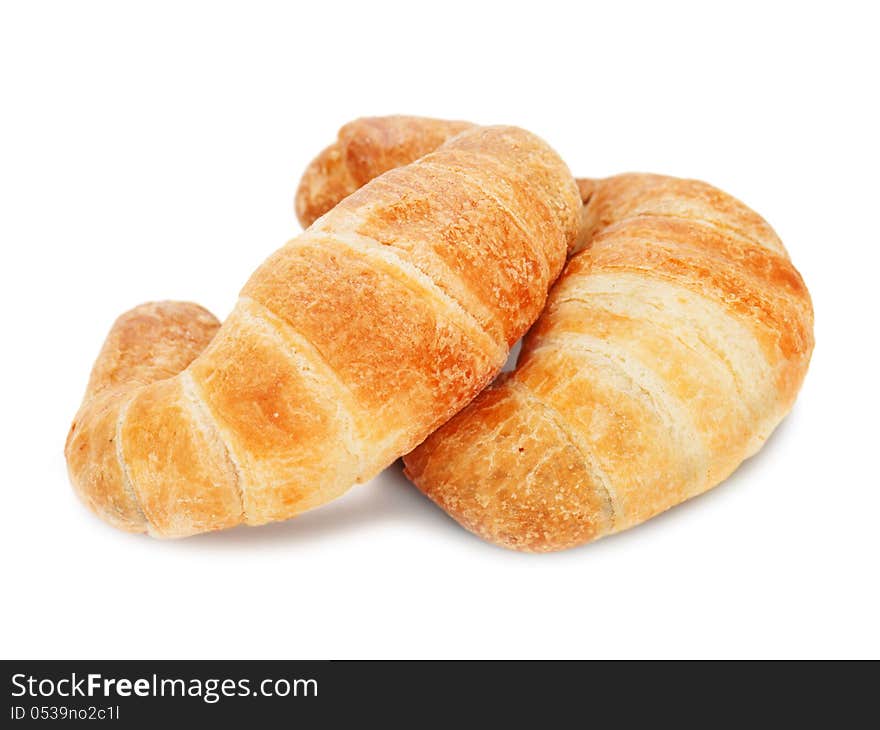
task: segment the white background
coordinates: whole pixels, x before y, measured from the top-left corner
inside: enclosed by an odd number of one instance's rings
[[[4,2],[0,16],[0,240],[2,244],[2,585],[0,651],[5,658],[668,657],[878,657],[878,522],[880,518],[877,267],[880,263],[877,22],[868,3],[576,3],[379,3],[93,3]],[[101,342],[115,315],[145,299],[192,299],[225,317],[248,274],[273,250],[298,232],[291,201],[301,171],[344,122],[356,116],[396,112],[516,124],[540,133],[583,176],[642,170],[706,179],[745,200],[775,225],[815,297],[817,350],[799,402],[764,450],[716,490],[625,534],[557,555],[521,555],[493,547],[466,533],[406,483],[397,466],[329,506],[286,523],[165,543],[113,531],[82,508],[69,488],[62,453],[64,439]]]

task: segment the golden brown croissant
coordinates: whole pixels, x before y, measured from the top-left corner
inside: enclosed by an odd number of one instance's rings
[[[374,178],[387,171],[410,163],[433,151],[449,138],[473,126],[468,122],[449,121],[410,116],[365,117],[351,122],[340,128],[337,141],[319,154],[306,169],[296,193],[295,210],[303,227],[307,227],[342,200]]]
[[[163,536],[180,536],[242,524],[284,519],[336,497],[357,482],[368,479],[419,442],[473,398],[498,372],[510,347],[537,317],[576,233],[581,206],[576,185],[562,160],[540,139],[513,127],[480,127],[465,132],[423,159],[376,178],[267,260],[249,279],[235,308],[223,326],[196,305],[168,303],[145,305],[119,318],[95,365],[84,401],[65,445],[70,475],[77,492],[96,513],[120,528]]]
[[[511,548],[532,551],[560,550],[630,527],[718,484],[761,445],[792,406],[808,365],[813,345],[812,308],[807,289],[770,225],[740,202],[703,182],[633,174],[579,183],[587,202],[584,212],[586,250],[572,258],[552,290],[544,313],[526,337],[516,370],[503,378],[405,458],[406,473],[425,493],[464,526],[487,540]]]

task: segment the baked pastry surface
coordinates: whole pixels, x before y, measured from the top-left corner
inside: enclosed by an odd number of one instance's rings
[[[577,232],[581,205],[576,185],[564,163],[541,139],[513,126],[470,128],[422,159],[374,179],[267,260],[248,280],[230,317],[222,325],[197,305],[168,302],[145,305],[119,317],[98,357],[84,401],[70,429],[65,450],[71,479],[78,494],[93,511],[119,528],[167,537],[284,519],[331,500],[356,483],[368,480],[457,412],[490,382],[503,364],[510,347],[537,318]]]
[[[467,528],[489,541],[514,549],[537,551],[561,550],[631,527],[718,484],[759,448],[791,408],[804,377],[813,347],[813,312],[807,288],[770,225],[741,202],[704,182],[630,173],[602,180],[578,181],[585,204],[580,248],[550,293],[546,309],[525,339],[515,372],[504,376],[405,458],[406,474],[422,491]]]

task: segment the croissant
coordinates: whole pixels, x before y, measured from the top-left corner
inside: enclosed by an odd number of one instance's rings
[[[807,289],[775,233],[763,219],[732,197],[702,182],[651,175],[628,174],[597,181],[578,181],[586,203],[583,215],[585,250],[573,257],[550,294],[545,311],[525,339],[517,367],[404,458],[406,475],[427,495],[465,527],[492,543],[525,551],[559,551],[633,526],[720,483],[745,459],[756,452],[792,406],[807,369],[813,346],[811,301]]]
[[[295,209],[299,220],[305,229],[344,198],[384,172],[408,164],[433,151],[451,137],[473,127],[469,122],[450,121],[411,116],[394,115],[390,116],[361,118],[347,124],[340,129],[337,141],[319,154],[310,164],[303,175],[295,197]]]
[[[121,529],[168,537],[284,519],[335,498],[357,482],[365,481],[418,443],[480,392],[500,370],[510,347],[537,318],[577,231],[581,205],[576,184],[560,158],[539,138],[513,127],[480,127],[466,131],[421,160],[377,177],[268,259],[248,280],[231,315],[222,325],[197,305],[170,302],[144,305],[122,316],[112,329],[94,367],[82,405],[71,426],[65,449],[71,481],[83,501],[102,518]]]

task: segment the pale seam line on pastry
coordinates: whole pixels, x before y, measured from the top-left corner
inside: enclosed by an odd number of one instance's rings
[[[648,403],[668,431],[674,433],[684,452],[687,444],[698,443],[702,447],[699,451],[704,467],[708,462],[708,450],[698,429],[684,404],[667,389],[664,378],[618,343],[586,334],[564,331],[543,336],[538,345],[532,352],[536,353],[547,346],[554,350],[583,352],[610,364],[630,381],[642,395],[644,402]]]
[[[132,387],[127,396],[121,403],[115,426],[115,456],[121,472],[121,478],[123,489],[133,504],[146,529],[150,529],[150,522],[147,518],[133,485],[126,461],[125,462],[122,443],[122,431],[125,418],[132,402],[143,386],[139,385],[136,387]]]
[[[647,249],[659,249],[669,254],[673,259],[689,265],[701,256],[705,256],[710,262],[718,262],[729,266],[745,278],[750,279],[761,286],[754,287],[755,294],[763,301],[769,302],[762,290],[766,289],[766,282],[757,274],[742,265],[742,261],[746,256],[739,258],[727,255],[710,245],[694,244],[690,242],[691,238],[686,242],[670,240],[665,232],[658,232],[655,237],[648,232],[631,232],[624,229],[624,224],[656,217],[654,214],[625,219],[597,233],[592,240],[604,235],[621,237],[625,242],[644,245]],[[696,222],[690,219],[673,217],[692,225],[701,226],[722,237],[722,243],[738,247],[738,253],[747,254],[758,249],[765,255],[774,256],[793,269],[789,259],[765,248],[747,238],[742,241],[731,238],[729,234],[701,221]],[[783,291],[777,296],[787,300],[789,293]],[[676,255],[679,251],[687,256]]]
[[[670,327],[666,327],[652,319],[634,316],[635,315],[622,309],[607,306],[608,295],[597,295],[593,299],[581,294],[574,293],[556,297],[553,302],[554,312],[559,311],[561,306],[565,304],[582,305],[586,312],[606,313],[616,317],[621,317],[640,327],[647,327],[675,341],[694,358],[713,363],[710,367],[717,368],[719,362],[729,378],[729,383],[736,396],[737,404],[744,412],[744,416],[752,413],[742,391],[738,377],[730,362],[724,354],[717,351],[696,332],[692,333],[703,350],[699,349],[679,335]],[[646,305],[662,312],[656,305],[645,302]]]
[[[685,210],[662,212],[656,208],[652,210],[652,206],[662,205],[664,198],[647,202],[620,217],[616,217],[604,224],[598,222],[591,234],[591,238],[621,222],[641,217],[676,218],[687,221],[702,223],[719,231],[743,239],[788,259],[788,254],[781,240],[769,224],[761,218],[762,225],[767,226],[766,237],[757,234],[753,235],[734,225],[700,215],[689,215]],[[711,205],[706,203],[704,207],[711,209]]]
[[[642,305],[663,311],[650,299],[652,292],[645,296],[644,287],[647,282],[654,288],[653,297],[685,296],[689,298],[688,306],[698,303],[706,320],[714,320],[715,325],[711,326],[705,321],[689,319],[683,322],[701,345],[709,352],[725,364],[734,380],[737,392],[753,423],[746,452],[752,455],[782,418],[772,413],[768,414],[766,407],[773,399],[772,393],[775,371],[751,328],[737,317],[732,317],[718,302],[672,278],[651,277],[641,276],[625,270],[604,270],[584,280],[588,286],[605,283],[604,291],[582,290],[575,284],[565,283],[573,288],[574,293],[565,295],[571,298],[589,298],[590,305],[609,312],[633,315],[632,311],[613,304],[638,302]],[[636,284],[641,288],[622,292],[613,288],[615,279]],[[718,326],[720,321],[722,329],[715,341],[707,339]],[[678,318],[669,309],[672,318]],[[719,312],[713,317],[713,309]]]
[[[323,396],[319,399],[337,401],[337,412],[347,434],[345,448],[349,455],[357,464],[356,474],[361,475],[364,465],[364,451],[363,446],[368,436],[358,427],[358,423],[368,423],[368,413],[363,409],[352,391],[339,376],[319,350],[303,335],[284,319],[275,314],[263,304],[248,296],[240,296],[239,302],[244,321],[253,320],[281,345],[286,357],[296,365],[304,380],[319,381],[330,387],[337,395],[332,399]],[[342,405],[358,410],[358,419],[346,412]],[[309,387],[310,391],[321,394],[319,388]],[[291,352],[289,345],[294,346]]]
[[[778,236],[773,240],[767,240],[762,236],[750,234],[741,228],[734,225],[699,215],[690,215],[685,212],[662,212],[648,209],[633,212],[605,226],[597,227],[597,232],[623,221],[646,217],[670,218],[703,224],[731,237],[739,238],[784,257],[789,258]]]
[[[725,353],[719,351],[703,338],[699,332],[692,330],[694,337],[702,347],[703,352],[696,348],[673,330],[649,319],[639,318],[622,309],[608,306],[608,300],[615,298],[608,294],[598,294],[593,297],[575,293],[554,298],[554,308],[566,303],[581,304],[591,310],[602,312],[625,318],[642,326],[648,326],[673,339],[695,357],[720,362],[729,377],[737,399],[737,404],[754,417],[754,411],[744,394],[740,376]],[[645,302],[646,306],[662,311],[656,304]],[[692,324],[685,321],[685,325]]]
[[[709,470],[709,453],[702,436],[681,401],[667,391],[662,378],[633,356],[619,349],[615,352],[605,341],[586,335],[566,332],[543,337],[530,354],[535,355],[546,348],[552,352],[576,352],[589,357],[598,368],[609,367],[622,376],[634,387],[630,394],[636,397],[656,415],[666,432],[671,434],[678,446],[678,451],[691,456],[695,476],[699,476],[704,482]],[[696,449],[688,447],[692,445],[700,445]]]
[[[764,416],[758,412],[744,394],[740,380],[728,359],[724,355],[717,352],[696,332],[695,337],[702,349],[698,349],[681,337],[672,333],[673,329],[644,318],[640,319],[628,314],[622,314],[597,304],[598,298],[588,301],[581,297],[556,298],[555,305],[569,303],[583,306],[595,312],[610,312],[615,316],[621,316],[642,326],[646,325],[663,335],[669,336],[689,353],[693,358],[697,358],[715,372],[714,377],[721,377],[720,386],[724,388],[730,399],[721,401],[729,403],[730,414],[736,418],[744,444],[750,443],[754,436],[749,424],[759,422]]]
[[[454,176],[468,180],[469,184],[482,195],[491,198],[498,208],[512,220],[515,226],[522,234],[526,243],[530,248],[530,255],[541,260],[544,276],[550,278],[550,264],[543,246],[534,246],[539,235],[536,231],[530,232],[528,227],[519,214],[515,213],[508,204],[504,203],[500,196],[478,180],[474,178],[472,172],[466,168],[456,169],[454,161],[445,162],[428,158],[421,161],[422,166],[435,168],[450,173]],[[562,236],[562,226],[557,224],[553,227],[558,229]],[[534,196],[540,199],[541,195],[536,190]]]
[[[771,244],[761,237],[751,235],[734,226],[720,223],[711,219],[698,216],[690,216],[677,213],[663,213],[650,210],[631,214],[604,224],[597,223],[587,239],[592,240],[612,228],[628,221],[646,218],[675,219],[690,223],[700,224],[712,229],[720,234],[751,244],[790,261],[788,254],[778,237]]]
[[[730,376],[738,399],[745,409],[753,418],[757,415],[751,399],[747,397],[743,382],[743,377],[734,366],[730,359],[728,354],[718,349],[699,332],[693,331],[694,337],[706,351],[723,364]],[[618,314],[619,310],[602,305],[601,299],[606,299],[611,297],[596,297],[596,300],[587,300],[579,296],[571,296],[561,301],[581,302],[602,311]],[[705,353],[700,353],[692,347],[681,336],[673,335],[675,339],[692,352],[705,356]],[[661,328],[661,331],[670,332]]]
[[[626,316],[634,316],[632,305],[649,308],[683,324],[708,351],[725,363],[736,383],[739,394],[752,414],[756,415],[753,401],[745,395],[755,389],[746,387],[747,383],[759,383],[762,398],[773,378],[773,371],[752,329],[738,318],[731,318],[723,304],[671,277],[646,277],[643,271],[639,273],[621,269],[598,271],[584,277],[569,277],[562,282],[556,294],[567,299],[580,299],[602,310]],[[669,306],[681,297],[686,297],[689,310],[687,319],[683,318],[681,312]],[[706,339],[719,329],[719,321],[721,329],[714,341]]]
[[[547,254],[542,246],[534,247],[531,242],[539,236],[536,232],[530,232],[520,216],[515,213],[493,192],[487,188],[478,180],[474,178],[472,172],[456,169],[454,161],[446,162],[439,160],[434,160],[435,151],[421,158],[412,164],[421,168],[429,166],[442,170],[455,176],[467,179],[473,187],[479,190],[481,194],[491,198],[504,214],[508,216],[523,235],[527,244],[530,248],[530,255],[539,261],[545,278],[550,282],[551,264]],[[362,240],[368,240],[374,244],[386,249],[393,248],[360,233],[354,229],[362,213],[362,209],[372,210],[376,205],[364,204],[357,209],[350,211],[346,211],[347,216],[341,220],[349,224],[338,227],[334,220],[330,220],[330,228],[322,231],[328,235],[336,236],[348,233]],[[554,213],[552,207],[544,200],[541,189],[535,190],[533,185],[527,185],[551,215],[554,227],[558,230],[560,237],[564,236],[564,226]],[[462,287],[469,290],[465,283],[450,269],[446,267],[450,274],[457,277]],[[395,181],[390,185],[406,188],[406,181],[399,182]],[[318,233],[317,221],[310,227],[309,232]],[[528,179],[516,173],[511,174],[527,184]],[[466,153],[477,156],[488,157],[485,155],[471,150]],[[457,304],[468,314],[467,309],[456,299]],[[408,264],[418,270],[430,279],[427,274],[412,264]],[[322,220],[322,226],[327,226],[326,222]],[[450,297],[455,299],[450,293],[444,292]],[[497,162],[497,158],[490,158]]]
[[[675,220],[691,225],[708,229],[725,240],[742,248],[749,247],[759,249],[762,253],[776,256],[791,265],[787,252],[769,246],[763,241],[755,237],[748,235],[733,227],[720,224],[714,221],[700,217],[652,212],[644,212],[614,221],[596,230],[591,238],[596,238],[633,221],[648,221],[652,219],[667,220]],[[731,263],[738,263],[738,261],[727,256],[720,254],[710,246],[697,245],[694,250],[705,251],[715,257]],[[682,245],[682,242],[675,242],[675,245]],[[640,234],[646,236],[649,234]]]
[[[481,347],[482,352],[493,364],[495,371],[500,370],[507,358],[506,348],[489,335],[476,318],[468,312],[451,296],[437,286],[429,277],[416,267],[404,261],[398,256],[387,251],[390,247],[384,246],[371,238],[347,231],[334,230],[330,232],[323,230],[314,230],[311,226],[307,231],[285,244],[282,250],[294,251],[309,246],[326,248],[328,243],[348,248],[381,275],[393,279],[411,292],[420,295],[418,285],[438,302],[445,305],[448,312],[458,312],[463,320],[472,324],[471,329],[449,316],[446,321],[477,346],[488,343],[490,347]],[[256,301],[271,315],[288,325],[329,366],[331,362],[319,346],[303,333],[299,332],[292,321],[274,312],[269,306],[245,296],[240,298]],[[405,433],[405,429],[398,429],[387,434],[385,439],[379,444],[373,443],[376,450],[394,442]],[[378,260],[387,266],[394,263],[399,273],[408,272],[410,277],[394,276],[386,269],[377,269],[374,263]],[[480,343],[480,338],[486,342]]]
[[[689,279],[648,268],[642,264],[625,262],[603,265],[595,270],[595,275],[633,274],[640,278],[669,285],[707,301],[711,302],[716,298],[715,304],[720,304],[726,316],[731,318],[749,330],[754,338],[759,339],[750,325],[755,323],[741,311],[734,310],[727,306],[730,300],[728,296],[718,288],[711,285],[707,288],[700,279]],[[770,327],[765,324],[758,322],[756,326],[761,329],[776,333],[778,328]],[[717,292],[721,295],[717,297],[708,296],[707,292]],[[770,368],[774,369],[764,354],[764,358]],[[761,352],[764,353],[764,347],[760,346]]]
[[[526,243],[530,248],[529,252],[531,256],[541,261],[544,277],[549,280],[551,263],[543,246],[536,246],[535,242],[540,234],[534,231],[530,232],[528,227],[519,215],[512,210],[498,195],[473,177],[466,169],[459,170],[454,168],[452,162],[446,163],[429,159],[423,159],[420,165],[443,170],[456,176],[467,179],[481,194],[492,199],[499,209],[508,216],[523,235]],[[561,225],[557,224],[553,227],[558,228],[561,238],[563,234]],[[536,190],[536,197],[541,197]]]
[[[209,441],[216,440],[223,447],[227,459],[232,468],[235,491],[239,501],[240,510],[238,523],[247,522],[246,497],[241,467],[236,460],[229,445],[224,438],[221,430],[201,394],[199,386],[194,380],[187,367],[179,375],[181,383],[181,392],[194,421]]]
[[[552,167],[559,171],[565,170],[570,173],[567,166],[547,148],[543,149],[535,147],[530,150],[523,150],[521,145],[516,145],[517,151],[520,155],[520,161],[527,158],[537,161],[537,165],[548,171]],[[542,202],[556,218],[560,228],[564,228],[562,217],[557,217],[561,212],[562,208],[557,208],[552,204],[556,201],[546,199],[547,190],[543,190],[539,185],[541,193],[538,197],[542,197]],[[504,164],[498,157],[476,148],[470,148],[466,150],[458,150],[459,152],[478,158]],[[534,184],[529,181],[529,176],[520,172],[522,165],[514,163],[507,176],[516,178],[528,184],[534,190]],[[578,201],[583,204],[579,192],[575,192]],[[576,188],[573,177],[571,177],[572,184]]]
[[[529,154],[541,158],[540,163],[549,174],[559,185],[546,186],[532,182],[529,176],[522,174],[517,170],[504,176],[515,178],[535,191],[536,196],[541,204],[548,213],[553,225],[563,236],[566,247],[566,254],[570,253],[570,249],[577,240],[582,218],[583,204],[577,184],[566,164],[557,158],[556,162],[548,161],[541,152],[534,152]],[[485,158],[489,157],[484,152],[474,152],[475,156]],[[566,196],[570,198],[569,202],[575,204],[571,206],[565,204]],[[571,238],[565,238],[569,233]]]
[[[631,355],[619,346],[615,348],[612,343],[587,335],[564,332],[544,337],[532,352],[534,354],[545,348],[555,351],[581,352],[590,357],[594,362],[605,363],[624,376],[635,388],[643,403],[653,411],[668,432],[672,434],[677,444],[679,453],[688,454],[692,459],[695,470],[693,487],[704,484],[710,473],[709,450],[700,431],[696,426],[685,405],[675,396],[667,390],[663,378],[637,358]]]
[[[416,267],[400,258],[391,248],[361,234],[345,231],[313,231],[311,229],[285,245],[284,249],[293,250],[310,246],[327,247],[328,243],[348,248],[382,275],[391,278],[418,296],[426,293],[445,308],[447,313],[458,316],[446,316],[445,321],[463,334],[466,340],[473,343],[492,365],[494,372],[500,370],[507,358],[508,352],[506,344],[502,345],[489,335],[476,318],[460,305],[457,300],[434,283],[432,279]],[[268,306],[258,302],[269,313],[289,326],[329,364],[326,354],[309,338],[298,331],[293,323],[272,311]],[[381,444],[391,444],[406,431],[399,429],[387,435]],[[402,276],[393,276],[387,267],[396,269]],[[381,262],[385,268],[376,269],[376,262]]]
[[[501,367],[506,360],[508,354],[506,345],[498,342],[488,333],[474,316],[464,308],[460,302],[441,288],[427,275],[415,266],[404,260],[388,246],[384,246],[375,240],[363,235],[352,236],[347,234],[340,234],[335,237],[335,241],[362,255],[367,260],[380,261],[385,265],[399,270],[405,277],[397,280],[413,293],[419,293],[419,289],[424,289],[446,307],[456,317],[448,317],[448,322],[454,326],[485,353],[490,361]],[[370,240],[374,245],[365,244],[366,240]]]
[[[395,280],[414,293],[419,294],[421,288],[458,317],[448,317],[447,321],[461,332],[487,355],[491,355],[490,360],[500,368],[507,359],[507,347],[494,339],[471,313],[454,297],[441,288],[423,271],[400,257],[391,246],[384,245],[372,238],[352,231],[341,231],[335,230],[331,233],[316,231],[313,236],[302,235],[287,244],[285,248],[299,248],[308,245],[317,245],[323,247],[329,242],[346,247],[370,262],[378,260],[387,266],[398,269],[403,275]],[[392,276],[388,271],[379,271],[386,276]]]
[[[553,225],[564,236],[566,229],[566,220],[561,206],[558,208],[553,205],[553,201],[547,199],[547,191],[531,182],[528,177],[521,174],[515,170],[507,170],[507,177],[514,178],[534,192],[535,196],[548,212]],[[499,164],[498,158],[476,150],[468,150],[467,154],[477,158],[487,159]],[[580,203],[577,213],[570,222],[576,225],[580,219],[580,211],[583,207],[579,193],[575,192],[571,199],[576,199]],[[563,169],[567,170],[564,164]],[[566,244],[571,243],[566,240]]]
[[[401,242],[387,244],[357,231],[361,223],[360,217],[345,211],[343,215],[337,212],[330,226],[323,225],[305,232],[313,241],[322,242],[329,238],[344,238],[351,243],[358,242],[367,248],[385,252],[389,251],[401,261],[419,272],[457,304],[462,311],[502,349],[507,349],[507,344],[503,334],[503,326],[498,315],[491,310],[450,265],[428,246],[418,249],[421,253],[428,255],[433,263],[447,280],[441,283],[435,282],[431,274],[415,261],[407,261],[402,254],[415,253],[416,248],[406,249]],[[499,335],[497,339],[481,322],[480,317],[493,324]],[[455,283],[461,291],[455,292],[448,287]],[[423,244],[407,242],[411,246],[420,246]],[[370,205],[361,208],[371,212]]]
[[[772,320],[776,318],[773,313],[777,310],[781,310],[780,316],[786,321],[791,310],[803,310],[804,302],[799,293],[782,286],[775,286],[767,282],[761,275],[746,268],[742,263],[750,251],[749,247],[737,241],[728,240],[723,243],[740,246],[738,252],[744,255],[740,257],[727,256],[710,245],[694,245],[689,242],[666,241],[661,237],[655,241],[647,234],[631,234],[626,237],[629,241],[659,248],[668,253],[672,259],[687,266],[694,264],[700,266],[699,255],[705,255],[711,262],[716,261],[731,267],[734,276],[742,277],[743,283],[752,284],[749,292],[767,308],[761,312],[769,312]],[[756,248],[766,255],[777,257],[780,266],[800,279],[799,275],[786,252],[778,253],[774,251],[765,252],[765,247],[745,238],[746,244],[751,243],[752,250]],[[775,333],[782,327],[774,326],[766,326]],[[679,256],[676,251],[681,251],[685,255]],[[737,287],[737,291],[742,291],[745,287]],[[721,236],[729,235],[722,231]],[[710,224],[706,226],[715,230]]]
[[[624,515],[617,491],[604,471],[595,459],[591,448],[557,408],[539,395],[524,383],[514,377],[505,381],[505,386],[509,386],[527,398],[532,400],[544,408],[549,418],[568,440],[580,457],[583,467],[594,483],[600,486],[604,492],[611,509],[611,532],[616,531]]]
[[[598,272],[604,274],[619,272],[629,274],[636,274],[641,278],[673,285],[685,291],[698,296],[703,299],[711,301],[711,297],[707,295],[707,289],[700,280],[685,279],[679,276],[671,275],[650,268],[646,268],[641,264],[627,264],[603,266]],[[755,328],[763,329],[775,336],[779,332],[778,328],[769,326],[759,321],[754,327],[748,325],[750,321],[747,315],[730,307],[724,306],[725,318],[731,319],[744,326],[751,332],[753,337],[758,340]],[[766,347],[758,342],[761,354],[760,361],[766,364],[774,379],[778,376],[778,366],[771,363],[769,359]],[[729,303],[726,295],[721,291],[721,298],[724,304]],[[770,345],[771,350],[776,345]],[[775,343],[776,337],[771,338]]]
[[[490,198],[522,234],[527,247],[528,255],[539,263],[544,278],[550,283],[551,265],[543,246],[534,246],[539,234],[535,232],[529,232],[528,227],[518,215],[493,192],[477,181],[469,171],[456,169],[453,162],[435,161],[430,155],[418,160],[419,168],[430,167],[467,180],[472,189],[476,189],[482,195]],[[397,248],[393,244],[389,246],[356,231],[359,216],[352,211],[343,219],[348,225],[331,228],[333,236],[348,231],[360,238],[369,238],[372,242],[385,248]],[[458,279],[462,287],[470,292],[472,296],[476,296],[454,271],[445,265],[450,274]],[[392,187],[406,188],[406,181],[395,181],[387,183],[389,192]],[[561,238],[563,234],[561,225],[554,222],[554,227],[558,229]],[[376,208],[375,204],[367,206],[367,211]],[[457,302],[463,307],[462,302]],[[438,256],[432,252],[432,256]]]

